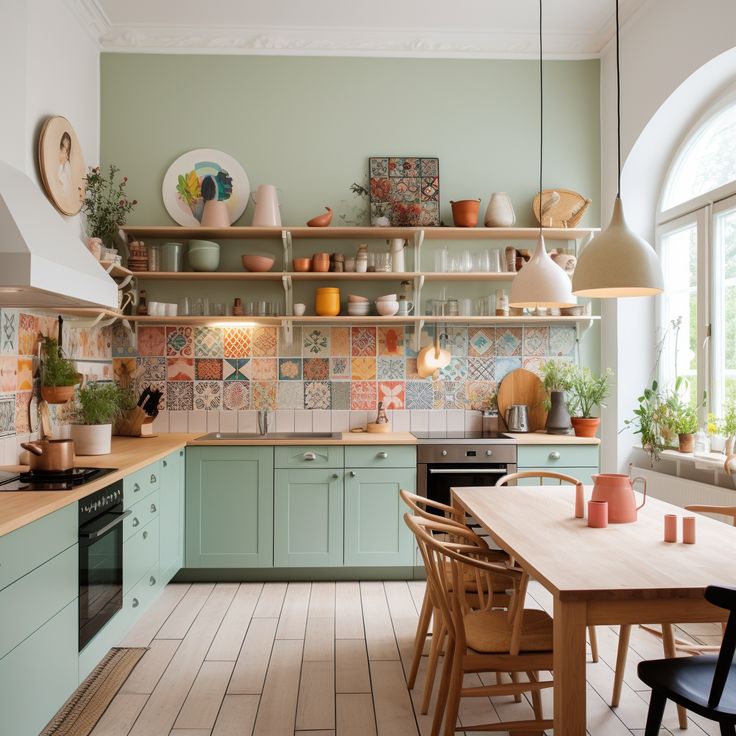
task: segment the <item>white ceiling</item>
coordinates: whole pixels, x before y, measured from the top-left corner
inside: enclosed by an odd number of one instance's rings
[[[104,49],[119,51],[184,51],[218,53],[366,55],[370,56],[416,56],[470,58],[528,58],[538,54],[538,0],[343,0],[111,0],[69,0],[93,25]],[[613,34],[614,0],[544,0],[545,55],[549,58],[581,58],[598,56]],[[648,0],[620,0],[622,24]]]

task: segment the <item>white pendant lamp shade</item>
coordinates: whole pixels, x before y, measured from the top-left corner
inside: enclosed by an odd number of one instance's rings
[[[520,308],[537,308],[568,307],[576,305],[577,301],[572,293],[570,279],[563,269],[552,260],[546,250],[543,236],[540,233],[535,251],[530,260],[524,264],[514,279],[509,294],[509,306]]]
[[[572,289],[575,295],[598,298],[612,298],[655,295],[663,292],[663,279],[658,257],[654,249],[627,226],[620,197],[616,197],[612,217],[608,227],[590,242],[579,255],[572,281]]]

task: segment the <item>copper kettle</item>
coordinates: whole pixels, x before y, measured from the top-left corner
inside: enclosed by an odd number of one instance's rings
[[[29,452],[29,464],[31,471],[50,472],[66,472],[74,467],[74,442],[70,439],[45,439],[21,443],[21,447]]]

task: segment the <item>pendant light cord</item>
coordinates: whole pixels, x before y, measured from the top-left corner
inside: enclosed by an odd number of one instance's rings
[[[617,185],[617,198],[620,198],[621,186],[621,96],[620,73],[619,14],[619,0],[616,0],[615,5],[616,35],[616,68],[617,90]]]
[[[539,210],[540,208],[539,225],[540,236],[541,238],[543,225],[542,208],[543,165],[543,130],[544,118],[543,113],[544,109],[543,98],[543,47],[542,42],[543,36],[542,31],[543,25],[542,0],[539,0],[539,72],[540,94],[540,140],[539,144],[540,152],[539,179]]]

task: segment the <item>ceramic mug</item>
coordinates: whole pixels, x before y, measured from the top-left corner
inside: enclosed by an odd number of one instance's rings
[[[414,308],[414,303],[407,300],[399,300],[399,305],[397,314],[400,316],[407,316],[413,312]]]
[[[588,502],[588,526],[592,528],[606,528],[608,525],[608,501],[594,501],[592,500]]]

